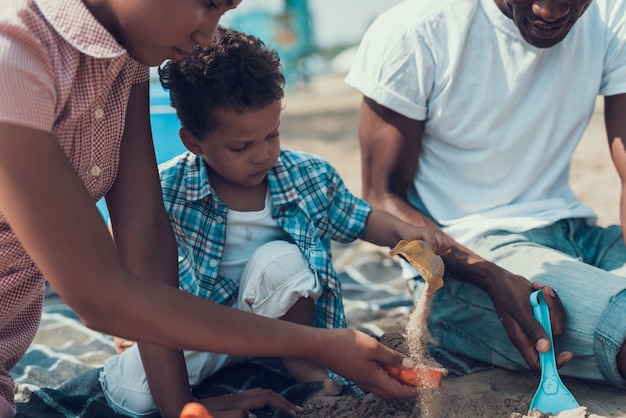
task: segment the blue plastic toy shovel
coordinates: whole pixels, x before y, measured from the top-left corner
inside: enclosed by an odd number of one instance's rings
[[[534,291],[530,296],[530,300],[535,318],[542,324],[548,335],[550,342],[550,348],[548,352],[543,353],[539,353],[539,357],[541,369],[541,379],[537,390],[530,404],[529,411],[536,409],[540,412],[555,414],[565,410],[574,409],[579,407],[578,403],[570,392],[563,383],[559,376],[556,364],[549,312],[549,309],[542,295],[542,290]]]

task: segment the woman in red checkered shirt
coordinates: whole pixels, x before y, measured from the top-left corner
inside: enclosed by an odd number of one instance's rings
[[[8,372],[28,347],[38,327],[44,295],[44,277],[88,326],[103,332],[142,341],[144,355],[167,359],[180,352],[149,345],[246,355],[291,356],[309,358],[383,397],[412,397],[415,391],[389,377],[380,366],[381,362],[401,366],[405,357],[352,330],[322,330],[237,312],[178,290],[176,243],[163,207],[150,130],[148,91],[148,68],[168,59],[179,60],[197,44],[209,44],[221,15],[237,6],[242,0],[3,0],[0,15],[0,259],[0,418],[14,416],[13,383]],[[294,406],[278,395],[239,400],[242,410],[270,404],[294,410]],[[94,203],[105,195],[115,238],[114,244]],[[160,412],[165,416],[175,416],[192,395],[187,392],[178,394],[177,403]],[[324,349],[334,344],[342,350]]]

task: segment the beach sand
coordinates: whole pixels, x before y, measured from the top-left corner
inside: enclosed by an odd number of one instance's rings
[[[315,399],[305,406],[307,417],[426,417],[430,418],[449,417],[505,417],[518,418],[528,416],[543,417],[535,411],[529,414],[528,408],[539,381],[538,372],[512,372],[495,368],[458,377],[444,376],[441,388],[424,390],[417,400],[383,401],[369,394],[360,404],[350,397]],[[360,94],[345,84],[341,74],[314,80],[304,89],[288,93],[284,101],[285,107],[281,129],[281,139],[283,146],[315,153],[329,160],[337,169],[350,189],[357,195],[361,195],[360,155],[357,134],[357,119],[361,98]],[[603,101],[599,99],[591,122],[574,156],[571,176],[572,186],[579,197],[598,213],[598,224],[605,225],[618,222],[619,180],[610,159],[602,115]],[[563,377],[563,381],[582,408],[560,413],[559,417],[626,417],[626,391],[588,383]],[[381,318],[378,325],[383,332],[402,331],[407,318],[405,313]],[[382,253],[387,257],[387,250],[359,243],[358,252]]]

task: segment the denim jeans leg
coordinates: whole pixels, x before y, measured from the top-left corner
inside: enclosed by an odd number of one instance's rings
[[[580,224],[564,221],[549,227],[522,233],[499,233],[490,235],[469,246],[476,253],[512,272],[555,288],[563,302],[567,315],[565,335],[555,338],[556,352],[567,350],[574,352],[575,358],[561,369],[561,374],[622,386],[626,383],[617,373],[614,356],[626,337],[626,322],[616,313],[625,297],[626,279],[583,262],[585,258],[604,253],[600,259],[613,266],[612,270],[620,270],[619,260],[626,260],[623,242],[611,238],[613,231],[604,239],[589,240],[589,236],[598,236],[598,231],[588,234]],[[446,277],[444,287],[437,292],[431,310],[429,328],[434,338],[447,349],[501,367],[514,370],[528,367],[511,342],[496,314],[491,300],[485,292],[460,280]]]

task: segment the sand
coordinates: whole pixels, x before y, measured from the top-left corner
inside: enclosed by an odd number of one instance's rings
[[[539,381],[539,374],[535,372],[512,372],[496,368],[459,377],[444,376],[440,389],[423,389],[418,399],[385,401],[369,394],[360,402],[349,396],[330,397],[318,396],[306,402],[304,417],[362,418],[403,417],[451,418],[486,417],[546,417],[540,413],[527,411]],[[357,195],[361,193],[360,156],[357,134],[357,119],[361,98],[358,93],[343,83],[343,75],[315,79],[307,88],[288,93],[285,99],[285,109],[281,129],[281,140],[284,146],[315,153],[328,159],[337,169],[350,189]],[[610,160],[602,116],[602,101],[599,100],[591,123],[575,154],[572,166],[572,186],[580,198],[595,210],[602,225],[618,222],[619,180]],[[626,417],[626,391],[567,378],[562,379],[582,407],[578,409],[559,413],[559,418],[586,417],[592,418]],[[405,313],[381,318],[379,328],[386,332],[404,332],[408,318]],[[387,251],[363,243],[359,249],[375,253]]]

